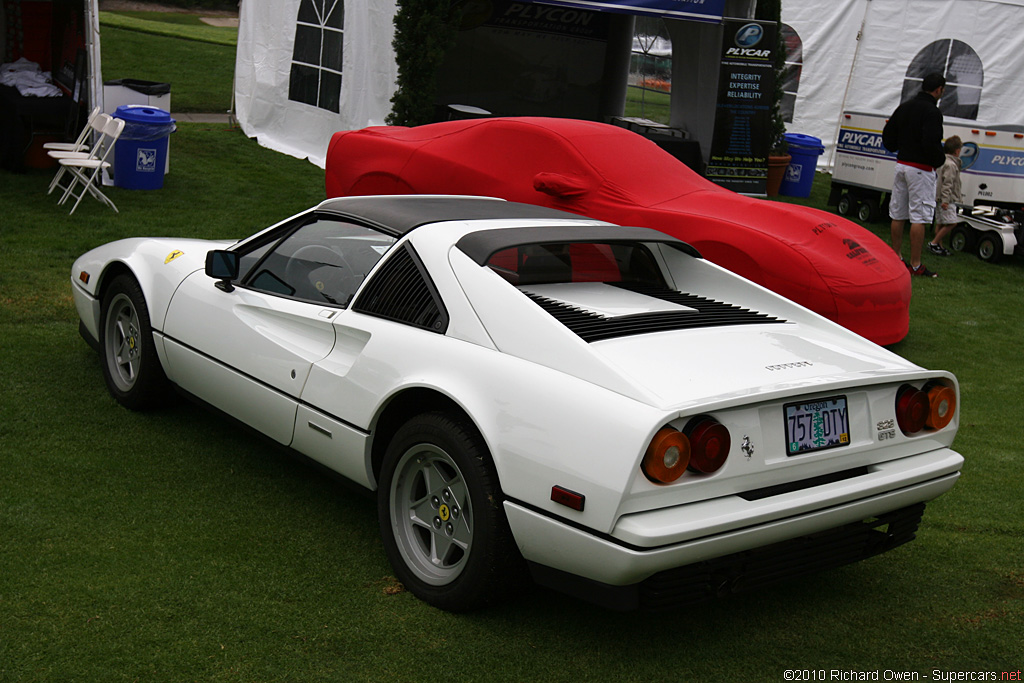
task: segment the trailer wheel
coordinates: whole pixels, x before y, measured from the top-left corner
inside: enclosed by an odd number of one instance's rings
[[[1003,245],[1001,237],[998,233],[988,232],[980,237],[978,243],[978,254],[979,258],[988,263],[995,263],[999,261],[1002,256]]]
[[[858,205],[858,209],[857,216],[860,221],[866,223],[871,223],[877,220],[879,212],[877,205],[869,201],[861,201]]]
[[[963,222],[955,226],[952,231],[950,237],[950,245],[953,250],[959,252],[972,252],[975,247],[976,237],[973,230]]]
[[[840,215],[845,216],[849,215],[852,211],[853,207],[853,197],[848,193],[842,194],[837,203],[837,211]]]

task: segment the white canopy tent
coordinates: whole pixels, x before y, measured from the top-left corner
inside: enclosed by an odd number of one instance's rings
[[[330,135],[337,131],[384,124],[395,88],[397,72],[393,48],[395,2],[375,0],[328,0],[322,3],[305,0],[241,1],[235,80],[235,113],[243,131],[263,146],[308,160],[323,167]],[[341,45],[340,60],[333,56]]]
[[[1024,78],[1024,35],[1019,30],[1024,17],[1024,0],[783,0],[782,21],[795,31],[802,45],[802,66],[792,122],[787,124],[788,131],[819,137],[827,149],[818,164],[829,165],[843,111],[891,113],[901,100],[901,94],[917,92],[922,74],[941,68],[949,82],[942,106],[946,117],[976,120],[980,124],[1024,124]]]

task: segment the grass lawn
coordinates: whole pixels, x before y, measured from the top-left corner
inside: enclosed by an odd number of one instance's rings
[[[124,78],[169,83],[171,87],[171,109],[175,112],[226,112],[230,108],[234,70],[234,60],[237,29],[212,27],[200,24],[194,15],[174,13],[125,13],[101,12],[101,63],[104,82]]]
[[[104,388],[99,359],[79,337],[68,281],[72,259],[95,245],[130,236],[239,238],[323,199],[323,172],[308,163],[262,149],[227,125],[181,124],[171,138],[171,170],[161,191],[108,190],[120,213],[87,198],[72,217],[45,191],[53,172],[38,171],[20,175],[0,171],[0,554],[0,681],[424,681],[783,681],[786,670],[837,670],[914,672],[922,677],[959,672],[1017,672],[1024,661],[1024,517],[1019,489],[1024,470],[1017,402],[1024,393],[1024,360],[1017,358],[1023,326],[1024,264],[1019,258],[994,266],[967,255],[927,261],[942,277],[914,283],[910,335],[892,350],[923,366],[952,370],[962,383],[962,422],[955,446],[967,459],[960,483],[928,508],[916,541],[880,557],[767,590],[667,614],[615,614],[536,588],[506,606],[475,614],[452,615],[432,609],[401,590],[392,576],[379,541],[372,498],[322,475],[220,417],[183,401],[157,413],[135,414],[118,406]],[[811,197],[797,202],[823,207],[829,178],[819,174]],[[104,50],[119,48],[104,29]]]
[[[629,86],[627,90],[627,94],[625,110],[625,116],[644,118],[668,125],[670,117],[670,94],[652,90],[645,90],[638,87]]]

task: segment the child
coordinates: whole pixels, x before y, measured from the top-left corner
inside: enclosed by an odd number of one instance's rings
[[[945,163],[937,170],[936,195],[936,228],[934,237],[928,245],[929,250],[936,255],[949,256],[952,252],[943,247],[941,243],[943,238],[949,234],[958,221],[956,211],[955,204],[962,200],[960,170],[961,164],[960,155],[963,145],[960,137],[954,135],[944,141],[944,149],[946,156]]]

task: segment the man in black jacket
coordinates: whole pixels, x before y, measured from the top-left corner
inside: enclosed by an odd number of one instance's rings
[[[913,98],[901,104],[890,117],[883,130],[883,144],[890,151],[898,153],[892,193],[890,198],[891,236],[892,245],[897,254],[901,254],[904,225],[909,219],[911,248],[909,268],[912,276],[936,277],[935,273],[925,268],[921,260],[925,234],[925,225],[932,222],[935,207],[936,181],[935,169],[943,164],[945,160],[942,143],[943,133],[943,118],[937,104],[944,90],[945,80],[940,73],[930,73],[923,78],[921,91]]]

